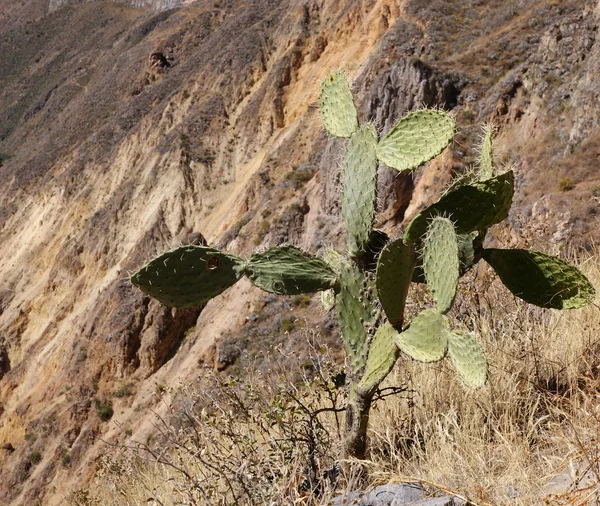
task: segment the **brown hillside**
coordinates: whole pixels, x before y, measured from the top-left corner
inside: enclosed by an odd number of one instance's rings
[[[174,385],[202,374],[202,364],[244,371],[243,349],[250,349],[256,360],[268,362],[268,345],[302,346],[296,332],[282,321],[300,316],[335,342],[336,325],[305,302],[271,299],[244,281],[201,309],[181,311],[165,308],[131,288],[126,275],[158,252],[205,236],[208,243],[245,256],[260,247],[290,242],[316,253],[323,245],[342,244],[336,179],[342,141],[327,138],[320,125],[316,100],[320,81],[332,68],[344,69],[353,81],[361,116],[386,131],[397,117],[420,105],[449,108],[455,113],[460,130],[452,147],[413,178],[380,168],[380,225],[393,235],[421,203],[435,199],[454,174],[463,172],[477,159],[474,151],[483,121],[494,121],[498,127],[497,165],[515,164],[518,177],[517,203],[509,217],[517,232],[501,238],[506,243],[544,242],[556,250],[591,247],[600,237],[596,223],[600,196],[599,147],[600,42],[597,38],[600,10],[596,2],[567,0],[525,2],[417,0],[199,0],[168,11],[169,2],[93,2],[73,3],[0,0],[0,255],[0,438],[0,504],[61,504],[66,493],[85,484],[95,470],[94,460],[105,441],[122,441],[125,428],[141,438],[151,430],[151,409],[162,410],[156,394],[161,385]],[[101,418],[109,400],[115,412],[110,423]],[[69,467],[59,464],[68,453]]]

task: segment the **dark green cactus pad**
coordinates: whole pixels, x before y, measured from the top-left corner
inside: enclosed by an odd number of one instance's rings
[[[349,264],[344,264],[339,275],[339,292],[336,297],[336,308],[341,329],[343,342],[353,371],[358,371],[366,364],[370,332],[374,331],[373,325],[377,318],[376,309],[373,303],[375,296],[373,288],[363,274],[356,268]]]
[[[460,269],[460,275],[462,276],[469,268],[473,266],[476,260],[476,245],[474,242],[478,235],[476,232],[468,234],[457,234],[457,243],[459,251]]]
[[[354,104],[351,90],[345,75],[340,71],[333,71],[322,82],[320,98],[322,120],[327,131],[330,135],[340,137],[350,137],[358,128],[358,121],[357,112]]]
[[[425,109],[412,112],[399,120],[395,125],[379,142],[377,146],[377,158],[387,165],[399,171],[406,171],[415,169],[440,154],[453,138],[455,131],[455,123],[454,118],[444,111],[438,110]]]
[[[434,217],[429,224],[424,242],[422,258],[425,277],[427,283],[432,290],[437,309],[443,314],[447,313],[452,307],[456,294],[460,272],[459,247],[453,224],[449,219],[441,217]]]
[[[377,329],[375,336],[369,349],[365,372],[360,382],[359,387],[371,390],[379,385],[387,376],[393,367],[399,355],[399,351],[394,342],[395,338],[399,333],[388,323],[386,323]]]
[[[460,331],[447,332],[448,344],[448,353],[456,370],[463,381],[466,385],[472,388],[479,388],[484,385],[487,377],[487,362],[482,348],[474,334]]]
[[[493,147],[492,143],[493,125],[488,124],[484,128],[482,142],[480,150],[480,154],[478,179],[481,181],[487,180],[493,177]]]
[[[399,333],[395,338],[395,343],[403,353],[416,360],[424,362],[432,362],[440,360],[445,356],[447,349],[447,336],[449,328],[447,318],[436,309],[429,309],[423,311],[417,315],[408,328],[404,331]]]
[[[382,250],[389,242],[389,236],[381,230],[373,229],[371,233],[365,254],[363,258],[365,269],[369,271],[375,271],[379,256]]]
[[[408,244],[417,241],[426,233],[428,222],[432,217],[439,215],[448,216],[453,222],[457,234],[464,234],[483,229],[502,221],[507,217],[511,206],[514,189],[514,175],[511,170],[505,173],[482,182],[478,182],[462,186],[442,197],[437,203],[433,204],[416,216],[410,223],[405,231],[404,238]]]
[[[416,261],[416,255],[413,248],[406,245],[399,239],[388,244],[380,253],[376,273],[376,282],[378,297],[385,313],[390,323],[397,328],[401,327],[403,323],[404,309],[406,300]]]
[[[218,295],[231,286],[244,274],[245,262],[239,257],[206,246],[184,246],[169,251],[157,257],[134,273],[130,279],[132,284],[138,287],[144,292],[167,306],[178,307],[189,307],[201,305]]]
[[[576,268],[568,264],[559,258],[539,252],[519,249],[483,249],[483,257],[493,268],[499,276],[503,283],[513,294],[527,302],[543,308],[566,309],[581,308],[593,301],[595,294],[595,290],[587,278]]]
[[[367,250],[373,226],[376,210],[377,184],[377,159],[375,150],[377,139],[377,132],[372,124],[367,124],[352,135],[342,159],[341,172],[342,193],[341,191],[342,213],[347,233],[347,239],[350,257],[359,257]]]
[[[262,253],[252,255],[247,265],[246,274],[255,285],[268,292],[285,295],[292,295],[306,293],[312,293],[332,288],[336,281],[336,275],[325,261],[311,256],[291,245],[286,245],[279,247],[272,248]]]

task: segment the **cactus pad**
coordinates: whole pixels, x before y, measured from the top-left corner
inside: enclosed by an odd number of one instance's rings
[[[189,307],[201,305],[218,295],[231,286],[244,274],[245,262],[239,257],[206,246],[184,246],[169,251],[157,257],[134,273],[130,279],[132,283],[146,293],[168,306],[179,307]]]
[[[483,136],[480,154],[479,166],[479,180],[484,181],[493,177],[493,147],[492,142],[493,124],[487,124],[483,130]]]
[[[487,362],[482,348],[474,334],[460,331],[455,331],[447,333],[448,341],[448,353],[456,370],[465,384],[472,388],[479,388],[485,384],[487,373]]]
[[[426,233],[428,221],[432,216],[441,215],[449,216],[453,222],[457,233],[462,234],[484,229],[496,223],[503,221],[508,215],[511,206],[514,189],[514,175],[511,170],[505,173],[482,182],[478,182],[462,186],[444,196],[436,203],[428,207],[414,218],[408,226],[404,234],[405,242],[410,243],[417,241]]]
[[[396,335],[395,342],[402,352],[414,359],[424,362],[432,362],[440,360],[445,356],[447,348],[448,323],[446,317],[440,313],[437,309],[429,309],[423,311],[415,317],[410,326],[404,331]]]
[[[339,292],[336,297],[336,307],[338,318],[342,331],[342,336],[347,355],[353,370],[358,371],[366,364],[370,332],[374,331],[373,324],[376,319],[375,310],[373,303],[374,295],[365,276],[356,268],[348,264],[344,264],[339,275]]]
[[[341,172],[342,192],[341,196],[343,217],[346,228],[349,252],[351,257],[361,256],[367,248],[372,230],[376,210],[377,180],[377,159],[375,150],[377,139],[377,134],[372,124],[367,124],[352,135],[342,159]]]
[[[559,258],[538,252],[519,249],[483,249],[483,257],[494,269],[504,284],[513,294],[529,303],[545,308],[566,309],[580,308],[590,303],[595,295],[595,290],[587,278],[576,268],[568,264]]]
[[[423,268],[426,280],[433,292],[433,296],[439,311],[444,314],[450,310],[454,302],[457,290],[460,264],[457,237],[452,223],[448,218],[436,217],[430,221],[424,242],[423,253]]]
[[[340,71],[333,71],[322,82],[320,98],[322,120],[327,131],[330,135],[340,137],[350,137],[358,128],[358,119],[356,109],[354,104],[351,90],[345,75]]]
[[[399,171],[413,170],[441,153],[453,138],[455,131],[455,120],[445,111],[425,109],[412,112],[399,120],[394,126],[379,142],[377,146],[377,158],[387,165]]]
[[[359,385],[369,390],[377,387],[389,373],[393,367],[398,357],[399,351],[394,342],[394,340],[398,333],[388,322],[377,329],[369,350],[365,371]]]
[[[272,248],[262,253],[252,255],[247,265],[246,274],[255,285],[268,292],[279,294],[290,295],[305,293],[311,293],[332,288],[336,281],[336,275],[323,260],[310,256],[294,246],[286,245],[279,247]]]
[[[413,248],[404,244],[401,239],[389,243],[380,253],[377,265],[376,280],[378,297],[385,313],[390,323],[400,329],[403,323],[404,308],[415,264],[416,256]]]

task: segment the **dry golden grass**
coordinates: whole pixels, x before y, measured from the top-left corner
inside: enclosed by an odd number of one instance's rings
[[[487,386],[475,392],[463,386],[448,359],[433,365],[401,359],[384,386],[407,386],[402,393],[377,402],[371,412],[369,478],[371,484],[405,481],[421,482],[428,490],[454,494],[481,505],[596,504],[600,472],[600,373],[600,308],[596,305],[577,311],[542,311],[517,300],[480,268],[478,284],[464,283],[454,316],[456,325],[466,325],[478,331],[487,353],[490,374]],[[336,492],[330,477],[335,473],[340,441],[340,413],[316,410],[343,407],[343,389],[336,389],[331,380],[338,370],[323,352],[316,349],[303,386],[291,386],[282,370],[274,370],[270,377],[251,378],[245,386],[224,383],[213,376],[211,389],[182,389],[176,394],[178,415],[193,416],[196,422],[186,427],[176,420],[158,421],[157,434],[162,438],[150,454],[140,445],[135,450],[123,448],[107,457],[90,496],[73,504],[112,504],[116,505],[153,504],[325,504]],[[596,256],[581,267],[595,286],[600,286],[600,264]],[[210,498],[193,489],[195,479],[198,486],[213,485]],[[337,480],[347,490],[356,486],[351,476]],[[234,486],[227,483],[236,476],[245,478]]]

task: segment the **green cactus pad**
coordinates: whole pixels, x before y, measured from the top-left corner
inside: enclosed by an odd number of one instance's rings
[[[482,348],[474,334],[459,331],[447,332],[448,344],[448,353],[456,370],[465,384],[472,388],[479,388],[484,385],[487,377],[487,362]]]
[[[286,295],[292,295],[306,293],[312,293],[332,288],[336,281],[336,275],[323,260],[310,256],[294,246],[286,245],[272,248],[262,253],[252,255],[247,265],[246,274],[255,285],[268,292]]]
[[[483,257],[494,269],[504,284],[513,294],[529,303],[545,308],[566,309],[580,308],[587,305],[594,299],[595,291],[588,279],[576,268],[568,264],[559,258],[539,252],[519,249],[483,249]]]
[[[377,329],[369,350],[368,355],[365,372],[360,382],[359,386],[369,390],[377,387],[389,373],[397,360],[399,354],[399,350],[393,342],[398,333],[388,322]]]
[[[465,234],[477,230],[481,230],[504,220],[508,215],[511,206],[514,189],[514,175],[511,170],[503,174],[484,181],[462,186],[444,196],[436,203],[425,209],[412,220],[405,231],[404,238],[407,243],[411,243],[420,239],[426,232],[428,222],[432,216],[441,215],[448,216],[453,222],[457,234]]]
[[[376,211],[377,181],[377,161],[375,149],[377,140],[377,134],[373,124],[367,124],[352,135],[342,159],[341,172],[342,194],[341,192],[342,214],[346,228],[349,253],[351,257],[357,257],[362,255],[368,246]]]
[[[348,264],[344,264],[339,275],[339,292],[336,297],[336,307],[338,318],[342,331],[342,336],[347,355],[353,370],[357,371],[365,365],[367,357],[369,333],[375,321],[372,289],[363,274],[356,268]]]
[[[407,329],[396,336],[395,342],[402,352],[414,359],[424,362],[432,362],[440,360],[445,356],[447,348],[448,323],[446,317],[440,313],[437,309],[429,309],[423,311],[415,318]]]
[[[351,90],[345,75],[340,71],[333,71],[322,82],[320,98],[322,120],[327,131],[330,135],[340,137],[350,137],[358,128],[358,121],[357,112],[354,104]]]
[[[412,112],[399,120],[396,124],[379,142],[377,146],[377,158],[387,165],[399,171],[413,170],[441,153],[453,138],[455,131],[455,123],[454,118],[444,111],[438,110],[425,109]]]
[[[487,124],[484,128],[483,137],[480,154],[479,180],[484,181],[493,177],[493,147],[492,142],[493,124]]]
[[[201,305],[218,295],[231,286],[244,274],[245,262],[239,257],[206,246],[184,246],[169,251],[157,257],[141,268],[130,277],[131,283],[139,288],[144,292],[167,306],[180,307],[189,307]]]
[[[456,235],[453,224],[448,218],[436,217],[430,221],[424,242],[423,253],[423,269],[427,283],[432,290],[437,309],[443,314],[450,310],[454,302],[458,284],[460,263],[459,258],[459,249]]]
[[[413,248],[404,244],[401,239],[389,243],[380,253],[377,265],[376,276],[377,293],[384,311],[390,323],[397,328],[403,325],[404,308],[416,260],[416,256]]]

